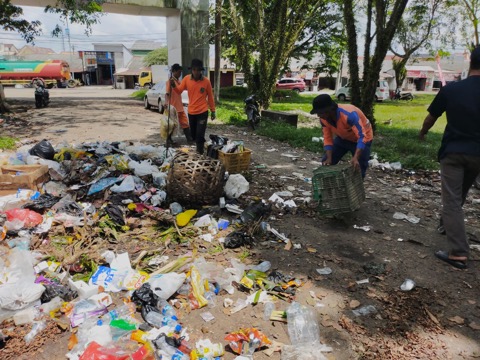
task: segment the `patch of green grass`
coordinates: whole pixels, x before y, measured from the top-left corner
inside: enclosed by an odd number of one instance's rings
[[[435,95],[415,95],[414,101],[387,101],[375,104],[376,131],[372,148],[372,153],[377,153],[380,161],[385,162],[393,162],[400,161],[405,169],[438,169],[437,155],[446,121],[445,115],[439,118],[434,126],[430,131],[425,142],[420,142],[417,136],[427,114],[428,107]],[[299,96],[288,100],[274,100],[270,109],[278,111],[294,111],[299,113],[299,127],[295,128],[286,124],[262,121],[257,131],[260,135],[266,136],[278,141],[285,142],[294,147],[301,148],[318,153],[323,153],[323,143],[313,142],[311,137],[321,137],[322,133],[317,120],[305,115],[311,110],[311,103],[315,95],[301,95],[295,94]],[[243,107],[243,101],[235,101],[231,100],[221,102],[218,106],[217,115],[224,123],[237,125],[246,127],[246,118]]]
[[[148,90],[149,89],[139,89],[131,94],[130,96],[138,100],[143,100],[145,95]]]
[[[0,149],[3,150],[10,150],[15,148],[15,146],[17,139],[9,137],[0,137]]]

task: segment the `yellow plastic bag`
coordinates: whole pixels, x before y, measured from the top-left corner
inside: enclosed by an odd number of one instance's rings
[[[118,155],[108,155],[104,157],[104,158],[110,166],[114,166],[117,170],[124,171],[128,170],[128,158],[125,156],[120,155],[116,154]]]
[[[201,276],[199,272],[196,268],[195,266],[192,266],[190,274],[192,290],[193,296],[198,304],[198,308],[200,308],[207,305],[208,304],[208,300],[203,296],[205,292],[205,289],[203,284],[201,280]]]
[[[197,210],[195,210],[189,209],[191,210],[187,210],[177,215],[176,218],[177,225],[181,227],[186,226],[197,212]]]

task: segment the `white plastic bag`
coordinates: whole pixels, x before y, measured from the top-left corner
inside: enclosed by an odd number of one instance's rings
[[[247,180],[240,174],[231,174],[226,183],[224,188],[227,198],[232,199],[240,197],[242,194],[246,193],[249,189],[249,184]]]
[[[127,176],[122,182],[120,185],[114,185],[109,189],[113,192],[119,193],[126,192],[134,191],[135,189],[135,180],[133,176]]]
[[[22,309],[40,298],[42,294],[45,289],[43,285],[39,284],[31,283],[27,283],[23,281],[15,284],[5,284],[0,287],[0,307],[9,310],[17,310]]]
[[[133,160],[131,161],[130,161],[128,165],[130,169],[134,170],[135,175],[140,177],[152,174],[153,173],[159,172],[158,166],[152,165],[150,160],[146,160],[139,162]]]
[[[183,273],[180,274],[172,272],[171,273],[154,275],[148,281],[151,285],[153,292],[161,298],[166,300],[170,298],[182,285],[186,279],[186,275]]]

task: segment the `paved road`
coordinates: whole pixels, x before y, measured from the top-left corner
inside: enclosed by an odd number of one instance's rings
[[[57,88],[49,89],[50,97],[53,98],[128,98],[136,90],[130,89],[123,90],[121,89],[114,89],[110,86],[82,86],[84,87],[68,88]],[[26,88],[18,89],[11,87],[5,87],[5,94],[8,99],[33,99],[34,95],[34,88]]]

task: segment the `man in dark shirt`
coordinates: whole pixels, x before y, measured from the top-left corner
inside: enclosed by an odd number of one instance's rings
[[[469,190],[476,178],[480,173],[480,47],[476,47],[471,54],[469,76],[464,80],[447,85],[441,89],[428,109],[429,113],[425,119],[419,137],[423,141],[428,131],[442,114],[446,111],[447,122],[438,156],[441,168],[442,192],[442,203],[443,207],[441,219],[450,249],[449,251],[436,251],[435,256],[440,259],[459,269],[466,269],[469,255],[469,246],[466,235],[463,212],[462,208]]]

